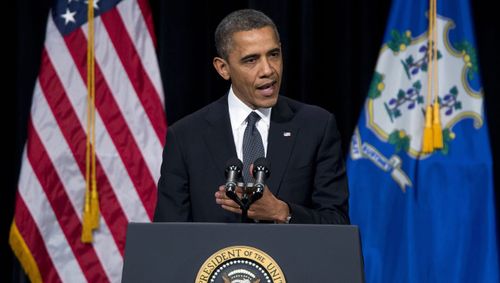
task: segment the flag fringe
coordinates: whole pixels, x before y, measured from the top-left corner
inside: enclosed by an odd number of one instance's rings
[[[32,254],[23,238],[18,229],[14,220],[11,226],[9,237],[9,243],[15,255],[19,261],[24,271],[27,275],[30,281],[34,283],[43,282],[40,271]]]

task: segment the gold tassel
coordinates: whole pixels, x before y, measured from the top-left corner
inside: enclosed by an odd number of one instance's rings
[[[93,243],[93,230],[99,226],[99,206],[96,187],[95,168],[95,90],[94,41],[94,10],[93,6],[94,0],[88,0],[87,4],[88,30],[87,53],[87,89],[88,93],[87,100],[87,131],[86,154],[86,178],[85,201],[82,219],[82,226],[81,241],[84,243]],[[91,180],[90,174],[92,174],[92,178]]]
[[[93,229],[97,229],[99,226],[99,219],[100,215],[99,202],[98,195],[95,182],[92,183],[91,200],[91,227]]]
[[[439,103],[436,101],[433,106],[433,135],[433,143],[434,149],[442,149],[443,147],[443,141],[442,128],[440,118],[440,110]]]
[[[433,149],[434,149],[433,144],[433,139],[432,118],[432,110],[433,110],[431,105],[428,105],[426,110],[425,121],[425,125],[423,139],[422,152],[425,153],[432,153]]]
[[[93,241],[92,228],[91,221],[90,200],[89,193],[88,189],[85,195],[85,205],[83,213],[81,241],[84,243],[90,243]]]
[[[89,226],[91,225],[90,220],[90,216],[86,217],[84,217],[82,227],[81,242],[84,243],[92,243],[93,241],[92,228]]]

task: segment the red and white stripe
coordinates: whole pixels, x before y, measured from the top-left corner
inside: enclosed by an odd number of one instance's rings
[[[96,146],[97,176],[101,215],[99,229],[94,232],[94,243],[84,244],[80,242],[82,214],[85,192],[85,168],[87,105],[86,64],[87,24],[63,38],[49,16],[40,72],[35,88],[32,105],[27,144],[24,152],[18,190],[14,222],[27,249],[35,261],[44,282],[120,282],[122,269],[127,222],[148,222],[152,220],[156,199],[156,190],[166,129],[164,99],[157,60],[150,11],[145,0],[123,0],[115,8],[95,18]]]

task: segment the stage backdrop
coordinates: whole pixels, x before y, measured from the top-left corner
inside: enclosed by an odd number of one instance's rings
[[[262,10],[275,20],[281,33],[285,67],[282,93],[287,96],[324,107],[336,114],[342,136],[344,154],[347,153],[349,143],[364,103],[382,44],[391,4],[389,0],[325,1],[289,1],[285,0],[237,1],[232,0],[216,1],[187,1],[156,0],[150,1],[157,40],[157,50],[165,97],[165,109],[169,126],[186,115],[223,95],[229,86],[213,71],[212,58],[215,54],[213,43],[213,33],[218,22],[232,10],[249,7]],[[12,222],[15,192],[17,188],[22,150],[26,141],[29,112],[37,74],[39,70],[49,8],[52,1],[18,0],[15,4],[15,32],[13,54],[8,57],[15,57],[12,69],[16,78],[6,83],[15,90],[5,95],[13,98],[12,105],[6,105],[6,111],[10,111],[8,133],[4,135],[8,140],[9,145],[2,166],[4,188],[0,199],[1,219],[1,255],[7,263],[2,265],[2,277],[11,278],[13,257],[7,242],[9,228]],[[490,141],[493,152],[494,164],[499,162],[500,120],[500,58],[497,53],[500,35],[499,15],[493,7],[494,1],[479,0],[472,3],[472,12],[485,99],[486,116],[490,131]],[[494,166],[494,176],[500,176],[499,166]]]

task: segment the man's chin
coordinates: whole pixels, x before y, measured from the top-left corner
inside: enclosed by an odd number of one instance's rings
[[[264,99],[260,101],[259,102],[259,108],[268,108],[272,107],[277,103],[278,95],[272,95],[274,96],[270,97]]]

